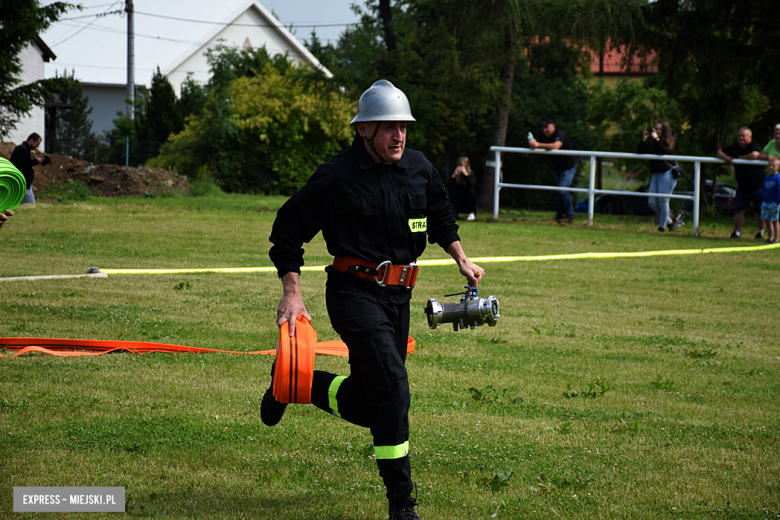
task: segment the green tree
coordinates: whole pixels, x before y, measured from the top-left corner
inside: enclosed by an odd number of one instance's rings
[[[529,130],[538,136],[541,120],[546,117],[552,118],[558,127],[564,129],[569,135],[576,149],[594,149],[597,143],[599,130],[588,124],[587,119],[592,108],[591,95],[584,77],[574,71],[574,65],[580,62],[581,54],[574,49],[547,49],[531,54],[536,56],[530,60],[518,58],[512,94],[507,141],[510,146],[526,146]],[[523,184],[553,184],[553,178],[548,158],[535,155],[504,154],[502,158],[504,164],[503,171],[504,182]],[[531,192],[524,190],[505,190],[501,195],[503,203],[518,207],[529,207],[543,209],[554,207],[556,192]],[[578,168],[578,175],[585,175],[586,169]]]
[[[163,146],[160,155],[149,162],[149,166],[163,167],[174,166],[181,172],[203,179],[210,178],[228,191],[292,193],[303,185],[319,163],[329,159],[348,145],[352,133],[349,124],[354,108],[354,102],[329,84],[323,84],[321,72],[306,66],[298,66],[285,57],[270,58],[265,48],[246,50],[222,47],[209,54],[213,75],[207,86],[208,99],[202,111],[189,117],[183,131],[170,138],[170,142]]]
[[[396,82],[397,76],[389,73],[397,68],[390,61],[398,56],[391,56],[382,38],[384,29],[378,13],[378,5],[376,1],[367,0],[362,8],[358,3],[352,4],[352,9],[361,18],[359,23],[346,29],[340,36],[338,43],[335,47],[327,46],[320,49],[311,44],[317,52],[313,52],[318,58],[322,57],[328,68],[334,75],[334,82],[356,99],[374,82],[379,79],[386,79]]]
[[[771,134],[771,129],[780,117],[780,84],[777,80],[776,52],[780,45],[780,25],[776,19],[767,15],[766,3],[753,0],[734,2],[727,0],[658,0],[644,5],[644,23],[635,33],[623,35],[620,42],[629,45],[637,55],[653,49],[657,54],[658,74],[650,84],[664,89],[679,105],[691,129],[686,136],[685,149],[691,153],[711,155],[728,142],[733,142],[736,129],[743,125],[752,125],[755,137],[764,144]]]
[[[89,105],[89,99],[83,93],[81,83],[74,78],[76,73],[72,72],[61,77],[57,77],[58,81],[54,100],[64,104],[73,105],[71,109],[58,109],[56,121],[56,142],[57,148],[54,152],[84,159],[94,159],[97,140],[92,130],[92,122],[90,118],[93,109]]]
[[[181,95],[179,100],[180,112],[185,120],[188,116],[200,114],[205,107],[208,97],[205,87],[196,81],[188,74],[181,86]]]
[[[184,122],[181,110],[181,105],[171,84],[158,68],[152,78],[151,87],[143,112],[136,118],[138,146],[143,150],[142,161],[157,155],[161,146],[167,141],[169,136],[182,130]]]
[[[132,166],[137,166],[143,163],[146,159],[144,151],[139,145],[138,134],[140,127],[144,125],[145,115],[145,100],[143,94],[135,97],[133,106],[134,118],[132,119],[124,112],[116,110],[116,117],[113,121],[114,127],[100,138],[108,145],[108,150],[104,156],[100,158],[101,162],[112,164],[128,164]],[[143,93],[143,89],[138,90]]]
[[[353,133],[348,123],[353,116],[354,105],[350,100],[336,93],[319,90],[303,81],[290,81],[294,69],[288,69],[284,75],[267,64],[262,73],[251,78],[245,77],[235,80],[232,89],[234,113],[239,126],[247,135],[246,142],[251,143],[248,147],[258,159],[255,171],[248,173],[256,178],[244,180],[244,184],[258,184],[261,189],[284,193],[293,193],[305,184],[317,165],[337,154],[347,146]]]
[[[766,4],[753,0],[736,3],[728,0],[658,0],[646,3],[643,9],[644,23],[636,27],[637,31],[619,36],[615,42],[626,45],[631,51],[630,57],[657,53],[658,74],[648,80],[645,85],[664,90],[670,99],[675,100],[682,114],[681,126],[686,130],[679,134],[678,147],[685,154],[711,156],[721,147],[735,141],[737,127],[745,125],[752,127],[754,138],[763,146],[771,136],[773,127],[780,118],[780,84],[777,80],[775,53],[780,46],[780,27],[776,19],[767,15]],[[715,180],[719,173],[730,172],[731,167],[704,164],[702,168],[702,184],[708,178]]]
[[[16,127],[16,123],[36,106],[41,106],[55,85],[49,80],[42,80],[18,87],[21,81],[19,77],[23,67],[19,55],[32,40],[33,36],[42,32],[66,12],[75,6],[64,2],[55,2],[42,7],[36,0],[14,0],[3,2],[0,8],[0,139],[4,138]]]
[[[595,149],[636,153],[643,131],[654,127],[658,121],[665,120],[669,122],[679,141],[678,148],[679,153],[685,153],[684,146],[689,128],[685,121],[685,117],[676,100],[672,99],[665,90],[634,81],[622,80],[613,88],[609,88],[601,81],[591,86],[588,111],[585,121],[594,128],[598,140],[595,144]],[[616,160],[616,164],[623,166],[646,177],[650,174],[647,161],[640,160],[636,161]]]
[[[338,60],[335,47],[329,43],[324,45],[316,34],[316,30],[312,30],[309,41],[304,41],[304,45],[317,59],[324,67],[332,71],[338,66]]]
[[[503,146],[506,142],[516,67],[520,45],[530,46],[533,40],[543,41],[549,36],[575,44],[604,42],[609,35],[628,32],[637,19],[642,0],[599,0],[590,2],[563,0],[534,0],[523,2],[516,0],[492,0],[488,2],[471,2],[464,0],[407,0],[407,16],[410,58],[416,59],[419,79],[435,84],[436,94],[456,93],[464,99],[463,113],[490,113],[492,120],[488,145]],[[478,205],[484,209],[492,208],[494,170],[485,167]]]

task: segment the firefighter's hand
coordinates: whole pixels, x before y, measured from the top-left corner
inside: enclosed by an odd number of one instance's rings
[[[471,262],[463,251],[460,241],[456,241],[447,246],[447,251],[455,261],[458,266],[460,273],[467,278],[469,286],[474,287],[478,286],[485,273],[484,269]]]
[[[467,278],[469,286],[473,287],[477,287],[481,281],[485,274],[485,270],[477,265],[470,261],[468,261],[459,265],[460,273]]]
[[[300,296],[297,297],[284,295],[277,310],[277,324],[280,328],[285,321],[289,322],[289,335],[293,336],[295,333],[296,320],[298,316],[304,317],[307,321],[311,322],[311,318]]]
[[[9,210],[5,210],[5,214],[1,213],[0,214],[0,228],[7,221],[8,217],[10,217],[14,215],[13,211]]]
[[[292,272],[288,272],[282,279],[284,294],[278,306],[276,323],[281,328],[284,322],[289,322],[289,335],[293,336],[295,332],[295,324],[298,316],[303,316],[307,321],[311,322],[311,318],[303,302],[300,290],[299,279],[298,273]]]

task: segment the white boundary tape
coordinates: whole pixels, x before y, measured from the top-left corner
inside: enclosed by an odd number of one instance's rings
[[[104,272],[99,272],[95,273],[74,275],[56,275],[36,276],[20,277],[0,278],[0,282],[5,281],[37,280],[54,279],[79,278],[91,277],[98,278],[108,278],[108,275]]]

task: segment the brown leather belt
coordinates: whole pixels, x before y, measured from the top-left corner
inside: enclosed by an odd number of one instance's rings
[[[414,287],[418,273],[419,267],[414,263],[407,265],[392,265],[390,261],[378,262],[371,262],[356,258],[350,257],[335,257],[333,263],[333,267],[340,272],[351,273],[362,278],[372,280],[382,287],[390,285],[401,286],[406,287],[410,289]]]

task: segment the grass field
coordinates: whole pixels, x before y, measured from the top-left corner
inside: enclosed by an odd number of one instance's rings
[[[780,249],[705,255],[483,264],[488,272],[480,291],[500,298],[502,316],[497,327],[455,332],[448,328],[428,331],[422,311],[426,299],[457,291],[464,284],[453,266],[424,268],[415,291],[411,334],[418,346],[407,362],[412,385],[411,458],[422,519],[780,518],[780,297]],[[268,384],[272,357],[233,355],[110,355],[76,358],[33,355],[15,358],[0,357],[0,517],[149,518],[384,519],[387,514],[383,488],[371,456],[369,433],[309,406],[291,406],[278,427],[266,428],[259,421],[260,398]],[[87,268],[242,267],[270,265],[268,235],[280,198],[229,196],[175,199],[92,199],[86,202],[21,208],[0,233],[0,277],[85,273]],[[278,334],[274,319],[281,287],[274,273],[240,274],[115,275],[108,278],[0,282],[0,335],[146,341],[245,351],[274,348]],[[727,219],[702,221],[702,237],[692,237],[690,224],[671,234],[657,234],[649,219],[597,215],[595,225],[557,226],[549,213],[505,212],[499,221],[462,222],[461,237],[471,257],[699,248],[758,245],[753,239],[729,240],[730,224]],[[13,486],[125,486],[127,495],[126,514],[13,514]],[[324,306],[324,273],[305,272],[303,294],[321,339],[335,339]],[[309,266],[330,261],[320,236],[305,248]],[[347,374],[347,360],[320,356],[319,368]],[[430,246],[424,258],[445,258],[442,250]]]

